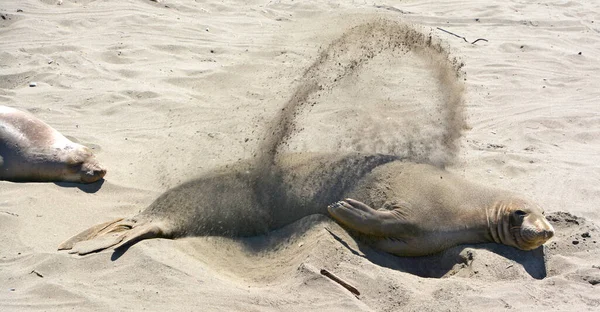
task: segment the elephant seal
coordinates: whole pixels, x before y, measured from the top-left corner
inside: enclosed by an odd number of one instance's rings
[[[537,248],[553,236],[554,230],[545,218],[540,207],[508,192],[471,183],[449,172],[431,165],[406,162],[393,156],[352,154],[346,156],[293,154],[282,157],[277,164],[278,171],[256,175],[253,170],[253,164],[249,162],[234,165],[181,185],[163,194],[146,209],[134,217],[114,220],[91,227],[61,244],[58,249],[81,255],[110,248],[127,247],[143,239],[212,235],[243,236],[257,235],[280,227],[315,213],[328,214],[343,225],[367,237],[373,247],[401,256],[416,256],[432,254],[458,244],[494,242],[526,250]],[[376,211],[371,206],[383,208]]]
[[[107,170],[99,164],[89,148],[71,141],[47,124],[30,114],[10,107],[0,106],[0,180],[6,180],[18,182],[37,182],[60,181],[84,183],[91,183],[103,178]]]
[[[435,71],[444,99],[436,125],[441,127],[440,135],[429,138],[438,149],[427,149],[425,153],[456,155],[462,130],[465,126],[463,88],[460,70],[462,63],[456,62],[432,36],[421,33],[408,26],[391,21],[379,20],[351,28],[327,47],[304,73],[295,91],[282,109],[277,112],[266,132],[256,159],[234,164],[180,185],[164,193],[142,212],[130,218],[122,218],[93,226],[59,245],[59,249],[82,255],[111,248],[126,248],[143,239],[212,235],[233,236],[252,236],[279,228],[312,214],[329,214],[344,226],[366,236],[375,247],[401,256],[414,256],[430,254],[458,244],[469,243],[494,242],[525,249],[537,248],[555,233],[539,207],[511,193],[473,184],[433,165],[415,163],[407,160],[432,161],[427,157],[402,157],[379,154],[318,155],[314,154],[279,154],[299,127],[295,122],[297,115],[314,104],[321,90],[330,90],[346,77],[350,77],[373,57],[385,51],[412,51],[419,54]]]

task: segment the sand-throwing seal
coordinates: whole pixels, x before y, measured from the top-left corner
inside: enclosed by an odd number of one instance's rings
[[[329,214],[345,226],[368,236],[377,248],[400,255],[420,255],[431,254],[457,244],[468,243],[495,242],[525,249],[537,248],[553,235],[552,226],[546,221],[540,208],[510,193],[473,184],[433,166],[400,161],[396,156],[355,154],[343,156],[339,155],[289,154],[285,156],[279,155],[297,127],[294,117],[313,104],[319,90],[335,87],[341,80],[353,75],[358,68],[383,51],[414,51],[423,55],[427,63],[431,63],[446,98],[442,108],[443,133],[430,139],[442,141],[436,145],[452,155],[458,150],[460,134],[463,128],[463,88],[459,74],[462,63],[451,61],[444,49],[429,35],[416,31],[409,26],[382,20],[353,27],[324,50],[304,74],[296,90],[282,109],[278,111],[266,132],[256,160],[239,163],[188,182],[166,192],[140,214],[126,219],[119,219],[94,226],[64,242],[58,247],[76,254],[85,254],[110,248],[126,247],[140,240],[157,237],[172,238],[209,235],[249,236],[276,229],[312,214]],[[332,203],[350,197],[362,201],[346,200],[327,208]],[[369,207],[392,208],[387,210],[374,210]]]
[[[89,148],[71,141],[47,124],[30,114],[10,107],[0,106],[0,180],[28,182],[65,181],[69,182],[90,183],[99,180],[105,175],[106,171],[98,162]]]
[[[504,244],[526,250],[537,248],[553,236],[553,228],[546,220],[540,207],[508,192],[473,184],[451,173],[433,166],[400,161],[392,156],[359,154],[342,157],[297,154],[284,157],[278,164],[279,172],[255,175],[251,163],[241,163],[179,186],[163,194],[145,210],[132,218],[120,219],[97,225],[62,243],[59,248],[81,255],[113,247],[129,246],[142,239],[161,237],[168,238],[209,235],[248,236],[275,229],[315,213],[329,214],[342,224],[369,237],[375,247],[397,255],[412,256],[432,254],[458,244],[492,242]],[[333,202],[350,196],[359,200],[347,199],[328,206]],[[371,207],[384,208],[377,211]]]

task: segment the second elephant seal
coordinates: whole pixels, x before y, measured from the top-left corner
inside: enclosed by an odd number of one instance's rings
[[[106,169],[98,162],[90,149],[80,144],[72,142],[56,130],[41,120],[29,113],[5,106],[0,106],[0,180],[6,180],[20,182],[54,182],[61,181],[83,183],[90,183],[102,179],[106,173]]]

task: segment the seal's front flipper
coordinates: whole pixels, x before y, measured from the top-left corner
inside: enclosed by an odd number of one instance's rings
[[[328,206],[328,211],[335,220],[348,227],[361,233],[374,236],[385,237],[400,237],[405,235],[406,228],[405,227],[406,222],[402,219],[400,214],[394,210],[376,210],[365,204],[359,201],[348,198]]]
[[[112,247],[115,248],[132,245],[141,240],[150,238],[165,237],[164,232],[160,225],[152,222],[140,222],[130,219],[119,219],[101,224],[92,227],[73,237],[59,245],[58,250],[69,250],[69,253],[74,254],[83,255],[104,250]]]

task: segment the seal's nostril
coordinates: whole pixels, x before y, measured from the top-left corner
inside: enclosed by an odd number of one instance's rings
[[[554,233],[554,231],[550,230],[546,230],[545,232],[544,230],[544,235],[546,239],[549,239],[553,237]]]

